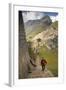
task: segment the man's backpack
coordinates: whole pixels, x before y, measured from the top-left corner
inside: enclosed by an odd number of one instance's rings
[[[47,63],[48,62],[44,59],[41,60],[41,65],[46,65]]]

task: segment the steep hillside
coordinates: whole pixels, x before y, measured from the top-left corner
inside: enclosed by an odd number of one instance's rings
[[[31,46],[36,47],[39,45],[38,44],[37,39],[41,39],[40,45],[39,46],[40,46],[44,45],[49,49],[53,48],[57,48],[58,46],[58,21],[52,22],[52,21],[49,16],[44,16],[43,18],[35,20],[29,20],[29,21],[25,23],[25,27],[26,37],[27,41],[30,41],[34,44]]]
[[[58,40],[58,30],[56,30],[51,27],[48,28],[48,29],[38,34],[31,40],[33,43],[33,47],[37,47],[38,45],[38,44],[37,40],[40,39],[42,40],[39,42],[39,46],[43,46],[44,45],[49,49],[53,48],[57,48]]]
[[[27,39],[28,45],[29,49],[28,47],[30,57],[35,60],[35,61],[40,63],[41,58],[44,57],[47,61],[48,63],[47,68],[52,72],[54,76],[58,76],[58,21],[52,22],[51,21],[50,17],[45,18],[47,17],[43,18],[39,20],[31,20],[25,24],[26,37]],[[40,58],[37,58],[38,57]]]
[[[23,25],[25,25],[25,29],[26,35],[28,38],[31,37],[30,34],[33,34],[34,37],[36,33],[37,35],[38,33],[43,31],[47,29],[52,23],[52,21],[49,16],[44,16],[43,18],[34,20],[30,20]]]

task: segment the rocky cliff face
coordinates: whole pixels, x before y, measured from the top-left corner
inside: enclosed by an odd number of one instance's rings
[[[55,30],[51,27],[50,26],[47,30],[42,32],[38,34],[31,40],[33,43],[33,47],[37,47],[38,45],[37,39],[39,39],[40,37],[41,40],[39,44],[39,46],[41,46],[45,45],[48,49],[57,48],[58,42],[58,30]]]
[[[27,78],[27,77],[29,70],[33,69],[33,67],[30,63],[30,59],[28,51],[28,46],[27,45],[25,33],[24,26],[23,22],[22,13],[23,12],[19,11],[19,79],[26,78]]]

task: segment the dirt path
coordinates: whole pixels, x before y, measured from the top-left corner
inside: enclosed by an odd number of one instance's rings
[[[53,77],[53,73],[52,75],[51,71],[47,70],[47,69],[46,67],[45,71],[42,71],[41,69],[41,65],[39,68],[38,65],[34,71],[31,71],[33,72],[29,74],[28,77],[29,78],[35,78],[40,77],[38,78],[43,77]]]
[[[47,69],[47,66],[43,72],[42,69],[42,68],[38,59],[40,58],[38,56],[36,62],[37,67],[34,69],[36,70],[34,70],[30,73],[28,74],[28,78],[34,78],[47,77],[53,77],[54,76],[51,71]]]

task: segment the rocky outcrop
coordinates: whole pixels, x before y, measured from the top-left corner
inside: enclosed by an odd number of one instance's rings
[[[31,65],[30,61],[30,57],[28,52],[28,48],[26,40],[25,32],[24,27],[22,15],[22,11],[19,11],[19,60],[18,58],[19,62],[19,65],[18,63],[19,67],[19,79],[26,78],[27,78],[28,73],[31,69],[35,68]]]

